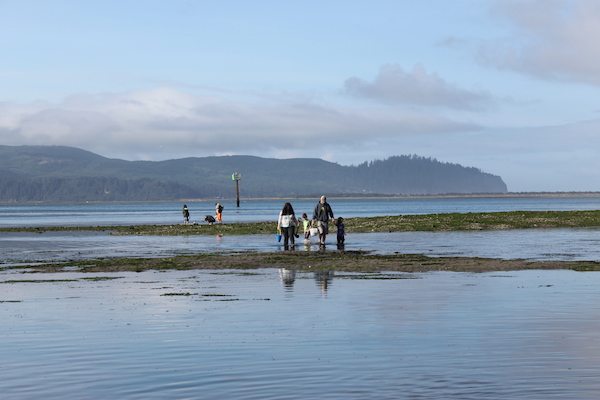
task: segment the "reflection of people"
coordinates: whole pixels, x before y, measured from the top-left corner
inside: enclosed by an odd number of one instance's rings
[[[320,244],[323,245],[325,244],[326,235],[328,234],[328,228],[329,218],[333,219],[334,217],[332,210],[324,195],[321,197],[314,210],[313,216],[313,220],[317,220],[319,234]]]
[[[215,204],[215,214],[216,220],[218,223],[222,223],[222,217],[223,205],[222,205],[218,202],[216,203]]]
[[[279,273],[281,280],[283,284],[286,288],[292,288],[295,280],[296,271],[292,269],[280,268]]]
[[[326,293],[334,275],[334,271],[319,271],[314,273],[314,277],[318,285],[321,289],[323,293]]]
[[[288,243],[291,243],[291,247],[295,245],[295,228],[298,223],[291,203],[287,202],[284,205],[282,210],[279,214],[277,227],[278,231],[282,232],[284,240],[284,248],[287,249],[288,247]]]
[[[183,212],[183,218],[184,224],[189,224],[189,220],[190,216],[189,210],[186,204],[184,204],[182,214]]]

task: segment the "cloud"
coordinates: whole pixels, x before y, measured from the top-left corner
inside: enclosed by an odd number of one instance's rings
[[[484,108],[492,103],[492,96],[486,92],[465,90],[447,82],[434,73],[429,73],[423,66],[417,65],[410,71],[404,71],[402,67],[396,64],[389,64],[381,67],[377,75],[372,82],[366,81],[356,77],[352,77],[346,80],[344,88],[347,93],[355,96],[367,98],[391,104],[402,104],[424,106],[446,107],[454,109],[473,110]]]
[[[600,49],[597,44],[597,39],[600,35],[600,3],[596,0],[575,0],[566,2],[557,0],[526,0],[512,1],[504,0],[496,3],[492,13],[510,23],[511,32],[507,37],[483,44],[479,50],[479,58],[485,64],[504,69],[510,69],[545,79],[583,82],[600,85]]]
[[[222,94],[193,94],[167,87],[123,93],[83,94],[68,97],[58,104],[42,103],[20,104],[0,103],[0,140],[2,144],[69,145],[84,148],[107,156],[131,159],[160,159],[188,156],[202,156],[220,154],[251,154],[265,156],[303,156],[318,157],[335,151],[341,159],[345,150],[359,148],[366,143],[389,143],[404,135],[443,133],[475,130],[480,127],[472,123],[465,123],[437,115],[392,111],[383,108],[367,110],[335,107],[291,98],[248,97]]]
[[[110,157],[158,160],[170,158],[231,154],[248,154],[269,157],[317,157],[348,164],[400,154],[417,154],[477,167],[502,176],[511,190],[600,190],[600,161],[596,149],[600,147],[600,119],[580,123],[531,128],[509,127],[492,129],[443,117],[434,113],[401,112],[397,107],[354,108],[328,105],[293,96],[279,97],[249,97],[238,94],[208,93],[195,94],[166,87],[149,90],[121,93],[86,94],[69,97],[58,103],[39,102],[26,104],[0,103],[0,143],[11,145],[67,145],[79,147]]]

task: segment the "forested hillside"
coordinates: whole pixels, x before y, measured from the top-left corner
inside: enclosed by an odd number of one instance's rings
[[[233,156],[190,158],[154,162],[148,161],[129,161],[106,158],[80,149],[57,146],[0,146],[0,201],[7,202],[32,201],[71,201],[162,200],[188,198],[235,197],[231,174],[235,171],[242,173],[241,190],[244,197],[298,196],[326,194],[390,194],[502,193],[508,190],[500,177],[483,172],[478,169],[416,156],[400,156],[364,163],[357,166],[344,166],[319,159],[270,159],[251,156]]]

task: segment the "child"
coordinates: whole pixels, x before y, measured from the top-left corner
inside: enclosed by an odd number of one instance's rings
[[[222,205],[218,202],[216,203],[215,204],[215,214],[216,222],[221,223],[222,223],[222,219],[223,205]]]
[[[302,216],[303,227],[304,237],[305,240],[310,240],[310,222],[306,213],[303,213]]]
[[[337,227],[337,244],[339,245],[343,245],[345,240],[345,229],[342,216],[341,218],[340,216],[335,223]]]

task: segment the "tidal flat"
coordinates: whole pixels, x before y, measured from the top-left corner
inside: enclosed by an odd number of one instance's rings
[[[536,269],[561,269],[593,271],[600,270],[598,259],[531,259],[525,257],[514,259],[499,259],[495,257],[459,254],[455,256],[427,256],[405,248],[382,255],[380,250],[368,246],[358,249],[351,246],[345,251],[330,251],[336,247],[329,246],[327,251],[275,251],[267,247],[259,249],[250,248],[217,250],[213,248],[191,250],[185,254],[167,254],[137,255],[107,256],[99,255],[67,260],[41,259],[12,267],[35,272],[56,272],[74,270],[96,272],[157,270],[284,268],[294,268],[300,270],[375,271],[401,271],[406,272],[439,271],[458,271],[473,272]],[[544,235],[544,229],[596,228],[600,227],[600,211],[516,211],[518,212],[460,213],[366,217],[349,218],[345,220],[347,234],[368,235],[397,234],[403,232],[503,232],[527,229]],[[220,224],[104,226],[1,228],[0,232],[8,234],[51,234],[57,232],[94,232],[111,237],[146,237],[215,236],[238,237],[239,243],[243,242],[242,237],[260,236],[261,240],[271,242],[267,237],[275,231],[274,221],[263,222]]]
[[[347,233],[428,231],[466,231],[524,229],[579,228],[600,227],[600,210],[584,210],[582,211],[521,211],[499,212],[449,213],[434,214],[344,218]],[[79,231],[98,231],[109,232],[114,235],[211,235],[224,234],[233,235],[266,234],[275,232],[276,222],[272,221],[229,223],[219,224],[185,224],[106,226],[49,226],[27,227],[1,227],[0,232],[36,232]]]
[[[373,254],[363,251],[347,251],[297,252],[293,251],[275,252],[265,252],[245,251],[243,252],[205,253],[157,258],[110,258],[83,260],[15,267],[11,269],[31,273],[82,272],[120,272],[127,271],[140,272],[148,270],[214,270],[282,268],[308,272],[312,271],[371,272],[393,271],[398,272],[427,272],[432,271],[477,272],[508,271],[538,269],[554,270],[559,269],[582,271],[600,271],[600,261],[553,261],[507,260],[473,257],[430,257],[419,254],[397,254],[387,255]]]

